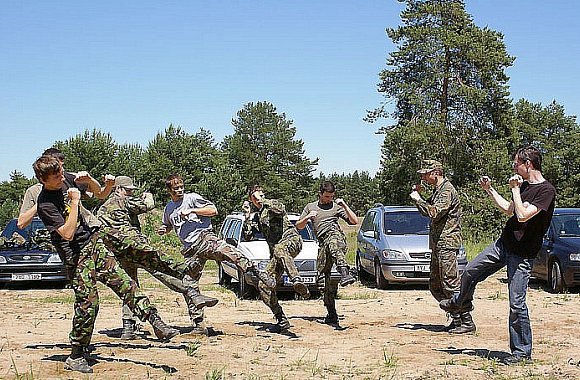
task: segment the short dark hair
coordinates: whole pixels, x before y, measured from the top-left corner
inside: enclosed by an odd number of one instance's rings
[[[46,180],[48,177],[50,175],[59,173],[62,169],[61,163],[57,157],[49,155],[43,155],[36,160],[32,166],[35,173],[36,178],[40,181]]]
[[[181,176],[177,174],[171,174],[166,178],[165,183],[165,185],[167,189],[171,189],[173,185],[178,184],[176,183],[181,183],[183,184],[184,182]]]
[[[320,194],[322,194],[326,192],[331,193],[335,193],[336,189],[335,190],[335,185],[330,181],[325,181],[321,183],[319,190]]]
[[[514,154],[514,158],[521,162],[530,161],[536,170],[541,171],[542,163],[542,154],[540,150],[535,147],[530,145],[530,146],[523,147],[517,150],[518,151]]]
[[[61,161],[64,161],[65,159],[65,155],[59,149],[52,147],[45,150],[42,155],[45,156],[52,156],[56,158]]]
[[[256,184],[248,186],[247,191],[248,197],[250,197],[254,192],[259,191],[263,191],[263,187],[261,185]]]

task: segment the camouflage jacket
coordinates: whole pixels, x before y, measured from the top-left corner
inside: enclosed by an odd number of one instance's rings
[[[251,240],[255,231],[261,231],[269,245],[276,245],[280,240],[295,237],[299,237],[299,233],[293,224],[289,220],[287,216],[284,204],[278,200],[272,199],[264,199],[262,208],[259,211],[253,204],[251,207],[252,214],[245,221],[243,231],[246,240]]]
[[[97,215],[102,224],[103,233],[113,233],[126,231],[130,232],[140,231],[139,215],[153,209],[153,204],[147,203],[141,198],[130,196],[123,197],[114,192],[99,209]]]
[[[426,200],[421,200],[415,203],[419,212],[431,219],[430,230],[430,245],[431,249],[438,248],[458,249],[462,243],[460,222],[462,210],[458,194],[456,190],[449,180],[446,177],[443,182],[436,188],[431,196]]]

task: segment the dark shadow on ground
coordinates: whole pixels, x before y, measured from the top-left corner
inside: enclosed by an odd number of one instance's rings
[[[338,331],[343,331],[349,328],[345,326],[340,326],[340,320],[344,320],[344,315],[339,315],[339,323],[325,323],[324,320],[325,317],[315,316],[292,316],[287,318],[292,319],[300,319],[312,322],[314,322],[327,325],[333,328]]]
[[[431,324],[411,323],[399,323],[394,326],[397,328],[409,330],[424,330],[432,332],[446,332],[442,330],[446,327],[445,325],[437,324]]]
[[[449,347],[445,349],[434,349],[435,351],[444,352],[453,355],[467,355],[480,357],[485,359],[498,361],[501,362],[505,358],[511,356],[511,354],[503,351],[494,351],[486,349],[480,348],[463,348]]]
[[[289,330],[285,331],[277,331],[277,325],[274,323],[255,321],[242,321],[240,322],[236,322],[236,325],[246,325],[254,327],[257,327],[257,331],[263,332],[274,333],[279,335],[283,335],[293,339],[298,337],[296,334]]]

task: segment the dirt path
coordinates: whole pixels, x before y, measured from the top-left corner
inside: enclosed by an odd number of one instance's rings
[[[93,375],[89,376],[63,370],[63,362],[69,352],[68,344],[72,307],[72,291],[66,289],[0,290],[0,379],[79,379],[83,378],[110,379],[450,379],[580,379],[580,311],[580,294],[551,295],[533,283],[528,298],[534,335],[534,362],[524,366],[506,367],[493,360],[509,353],[507,323],[508,305],[504,271],[482,283],[476,294],[474,317],[479,331],[474,335],[456,336],[434,331],[448,322],[426,288],[395,289],[382,291],[359,284],[340,290],[339,312],[343,329],[337,330],[316,321],[326,314],[321,300],[283,301],[283,306],[293,325],[292,334],[280,335],[267,331],[275,323],[264,304],[256,300],[238,300],[232,291],[218,287],[215,273],[205,273],[201,290],[220,299],[220,303],[207,311],[207,319],[214,333],[211,337],[188,334],[188,319],[182,300],[150,279],[143,280],[143,286],[157,306],[166,321],[184,332],[169,343],[161,343],[152,338],[150,327],[145,325],[142,339],[129,342],[120,341],[120,305],[109,289],[101,288],[102,303],[93,337]]]

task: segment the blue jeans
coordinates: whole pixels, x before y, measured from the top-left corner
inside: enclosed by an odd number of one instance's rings
[[[507,266],[507,273],[510,308],[509,321],[510,346],[512,355],[525,358],[531,358],[532,344],[532,333],[526,300],[526,296],[533,260],[520,257],[507,249],[499,239],[486,248],[468,264],[461,278],[460,292],[453,295],[453,302],[465,309],[470,310],[476,285],[505,266]]]

